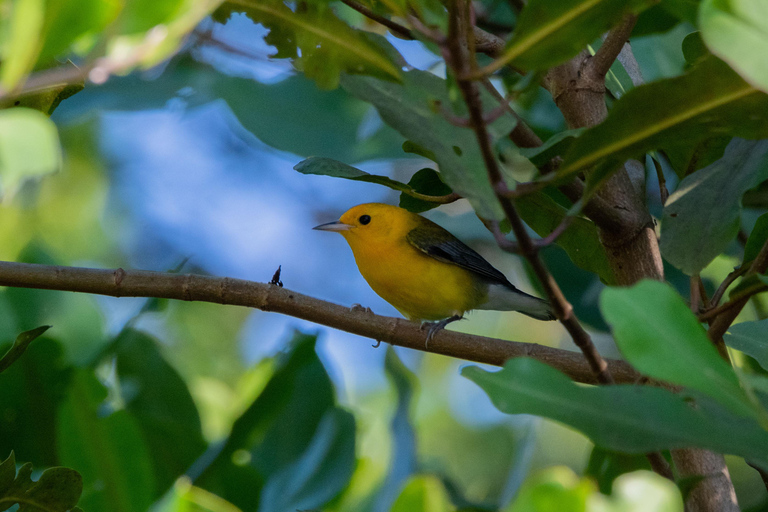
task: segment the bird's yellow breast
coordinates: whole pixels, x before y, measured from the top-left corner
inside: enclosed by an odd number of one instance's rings
[[[461,315],[465,312],[475,308],[485,300],[487,293],[487,286],[470,272],[460,267],[434,259],[415,248],[403,237],[397,240],[365,240],[365,243],[358,243],[353,239],[348,239],[361,273],[374,291],[411,320],[439,320],[456,314]]]

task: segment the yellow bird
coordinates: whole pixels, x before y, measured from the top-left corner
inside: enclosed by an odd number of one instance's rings
[[[462,318],[466,312],[475,309],[516,311],[540,320],[551,320],[555,318],[551,305],[546,301],[522,292],[510,283],[505,276],[476,252],[443,228],[429,220],[399,207],[378,203],[369,203],[356,206],[344,213],[338,221],[322,224],[312,229],[338,232],[345,238],[352,250],[360,272],[374,291],[411,321],[438,321],[429,330],[428,340],[448,323]]]

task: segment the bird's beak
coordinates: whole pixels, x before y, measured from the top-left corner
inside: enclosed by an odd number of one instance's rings
[[[347,224],[343,223],[340,221],[335,221],[316,226],[311,229],[318,230],[338,232],[345,231],[353,228],[354,226]]]

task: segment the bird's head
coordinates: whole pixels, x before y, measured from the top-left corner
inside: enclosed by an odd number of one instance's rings
[[[312,229],[338,232],[344,236],[354,251],[358,244],[375,245],[385,245],[403,239],[414,226],[420,217],[399,207],[378,203],[367,203],[353,207],[343,214],[338,221],[322,224]]]

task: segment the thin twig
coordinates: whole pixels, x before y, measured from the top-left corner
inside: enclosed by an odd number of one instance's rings
[[[451,4],[449,14],[449,37],[444,51],[450,58],[448,63],[457,79],[458,84],[468,108],[473,127],[490,180],[495,190],[506,187],[492,148],[487,128],[483,120],[481,100],[477,83],[471,80],[465,79],[476,67],[469,26],[468,0],[458,0]],[[613,383],[614,379],[608,370],[607,365],[576,317],[570,304],[565,298],[557,284],[539,256],[535,245],[529,236],[512,201],[500,193],[496,193],[505,213],[511,224],[522,253],[532,266],[554,308],[555,313],[582,352],[601,383]]]
[[[393,33],[405,39],[415,39],[415,38],[409,29],[389,19],[374,12],[370,9],[353,0],[341,0],[343,3],[362,14],[368,18],[386,27]]]
[[[693,313],[696,314],[699,312],[700,302],[700,298],[699,278],[698,274],[697,274],[690,277],[690,308]]]
[[[637,16],[633,14],[627,14],[620,24],[609,31],[604,40],[602,45],[587,63],[587,71],[592,73],[596,77],[604,77],[618,56],[628,39],[637,21]]]
[[[729,301],[719,306],[700,313],[698,316],[699,321],[708,321],[713,319],[723,313],[731,310],[737,307],[740,309],[744,306],[748,299],[757,294],[768,291],[768,285],[761,283],[759,283],[742,291]],[[744,302],[744,304],[739,303]]]
[[[709,302],[709,306],[712,308],[716,307],[719,303],[725,292],[732,283],[737,279],[743,275],[749,270],[748,266],[743,265],[730,272],[726,277],[715,292]]]
[[[669,192],[666,186],[666,180],[664,176],[663,169],[660,163],[656,159],[652,159],[656,173],[659,186],[659,189],[661,205],[664,206],[667,201],[669,196]]]
[[[287,315],[391,344],[497,366],[514,357],[532,357],[558,369],[577,381],[595,384],[597,380],[581,355],[575,352],[529,343],[513,342],[443,330],[435,335],[426,351],[424,344],[426,334],[417,323],[400,318],[384,317],[367,312],[365,308],[350,308],[321,300],[275,285],[224,277],[117,269],[96,269],[7,262],[0,262],[0,286],[5,286],[87,293],[118,297],[149,297],[243,306]],[[625,362],[610,360],[608,366],[618,382],[634,383],[640,375]]]

